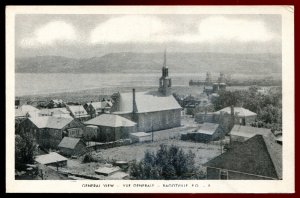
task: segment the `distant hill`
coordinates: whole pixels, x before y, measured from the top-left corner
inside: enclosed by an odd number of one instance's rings
[[[16,73],[121,73],[127,73],[138,72],[142,73],[153,72],[160,72],[163,61],[163,53],[133,53],[127,52],[125,53],[112,53],[97,57],[82,59],[77,59],[58,56],[43,56],[20,58],[16,58]],[[172,73],[183,73],[204,72],[208,71],[213,72],[225,72],[253,74],[260,74],[281,73],[281,54],[232,54],[210,53],[167,53],[167,63]]]

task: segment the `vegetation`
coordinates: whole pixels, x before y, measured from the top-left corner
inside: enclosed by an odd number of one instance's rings
[[[155,180],[162,179],[172,180],[175,179],[195,179],[201,177],[201,173],[197,173],[194,163],[195,154],[190,151],[186,153],[180,148],[178,146],[174,146],[160,145],[160,149],[156,153],[156,154],[152,152],[146,151],[143,159],[139,162],[134,161],[130,167],[130,175],[132,179],[157,179]]]
[[[282,129],[282,96],[281,87],[277,88],[270,89],[267,93],[260,93],[257,86],[251,86],[248,90],[230,91],[219,91],[219,97],[215,98],[212,102],[216,111],[221,109],[232,105],[237,106],[242,106],[247,109],[256,113],[257,113],[257,121],[251,124],[252,126],[269,128],[273,131]]]
[[[20,169],[24,168],[24,165],[27,164],[32,164],[34,161],[34,156],[36,148],[33,142],[33,140],[31,136],[27,134],[23,134],[19,135],[16,135],[15,138],[15,155],[16,165],[16,169]]]

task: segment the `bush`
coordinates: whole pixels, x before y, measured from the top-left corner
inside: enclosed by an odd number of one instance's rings
[[[173,145],[172,146],[160,145],[160,149],[158,150],[156,154],[152,152],[146,151],[144,159],[139,162],[134,161],[130,166],[130,175],[132,179],[165,179],[169,180],[172,179],[189,179],[193,178],[197,174],[196,169],[194,165],[194,161],[195,155],[190,151],[186,153],[178,147]]]
[[[98,162],[98,160],[97,159],[93,157],[91,153],[87,153],[84,157],[82,161],[84,163],[94,162]]]

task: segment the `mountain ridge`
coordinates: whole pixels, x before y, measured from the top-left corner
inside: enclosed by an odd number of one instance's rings
[[[163,53],[150,53],[128,52],[119,52],[115,53],[110,53],[99,56],[88,58],[73,58],[61,56],[49,56],[21,57],[15,59],[15,72],[18,73],[137,73],[160,72],[163,62]],[[210,52],[200,53],[195,52],[189,53],[171,52],[167,54],[167,64],[172,72],[176,73],[187,72],[214,72],[247,73],[256,74],[281,73],[281,54],[273,54],[269,53],[259,54],[244,54],[208,53]]]

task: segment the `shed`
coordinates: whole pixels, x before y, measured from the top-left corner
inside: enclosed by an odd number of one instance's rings
[[[86,146],[85,142],[78,138],[66,137],[65,136],[59,144],[58,147],[63,155],[69,156],[74,155],[80,155],[80,154],[85,152]]]
[[[60,167],[68,165],[67,164],[67,158],[66,158],[59,154],[55,152],[51,152],[51,153],[43,155],[36,156],[35,161],[41,164],[45,165],[56,166],[60,166]]]
[[[209,142],[215,140],[224,136],[223,132],[222,134],[222,130],[219,125],[220,124],[210,123],[203,123],[197,131],[187,133],[187,138],[199,142]]]
[[[109,176],[121,170],[118,166],[114,167],[101,167],[96,170],[95,171],[96,174],[104,175],[105,176]]]
[[[133,142],[147,142],[152,140],[152,136],[151,133],[139,132],[135,132],[137,133],[132,133],[130,134],[130,138],[132,141]]]

